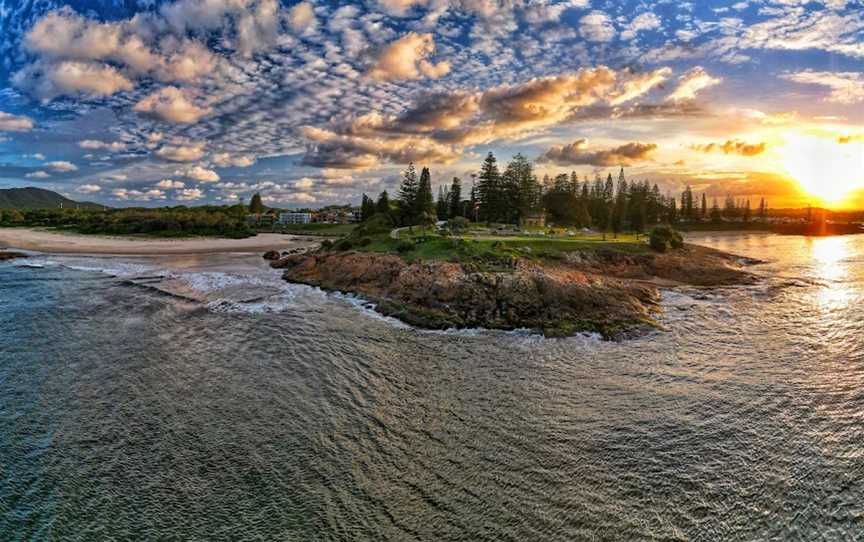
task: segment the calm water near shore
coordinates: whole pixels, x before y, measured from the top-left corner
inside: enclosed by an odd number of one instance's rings
[[[814,239],[757,234],[700,234],[691,241],[768,261],[755,269],[767,278],[756,286],[711,290],[685,289],[664,293],[666,331],[622,343],[607,343],[590,336],[550,341],[528,333],[422,332],[376,315],[360,301],[282,282],[258,257],[211,256],[137,259],[41,256],[0,264],[0,540],[862,540],[864,527],[864,235]]]

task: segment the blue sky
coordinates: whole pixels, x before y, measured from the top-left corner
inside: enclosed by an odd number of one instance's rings
[[[358,201],[361,194],[394,189],[407,162],[431,166],[435,183],[448,183],[454,175],[467,180],[490,149],[504,162],[518,151],[535,161],[539,175],[573,171],[589,177],[624,166],[631,177],[652,179],[672,193],[688,184],[717,196],[767,197],[794,205],[820,198],[829,203],[859,204],[864,157],[864,3],[855,0],[710,2],[570,0],[566,2],[469,0],[374,0],[353,4],[267,0],[146,0],[71,2],[0,0],[0,187],[39,186],[114,206],[246,202],[258,190],[272,206],[296,207]]]

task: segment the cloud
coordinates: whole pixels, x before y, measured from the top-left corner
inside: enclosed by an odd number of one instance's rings
[[[722,79],[710,76],[702,67],[695,67],[679,78],[677,87],[665,100],[672,102],[690,101],[694,100],[701,91],[721,83]]]
[[[46,178],[50,177],[50,174],[44,171],[40,170],[38,171],[37,171],[25,174],[26,179],[27,178]]]
[[[832,90],[825,100],[842,104],[853,104],[864,101],[864,73],[858,72],[828,72],[804,71],[802,72],[780,74],[780,78],[797,83],[819,85]]]
[[[46,164],[44,166],[57,172],[73,172],[78,170],[78,167],[74,164],[70,162],[66,161],[54,161]]]
[[[551,147],[548,151],[539,157],[537,161],[541,163],[549,162],[561,165],[590,165],[599,167],[620,166],[629,166],[639,162],[649,160],[658,147],[656,144],[650,143],[633,142],[610,149],[595,151],[588,151],[588,140],[580,139],[568,145]]]
[[[657,29],[661,27],[661,20],[657,15],[652,12],[646,12],[635,17],[628,27],[628,29],[621,33],[621,39],[628,40],[635,38],[638,32]]]
[[[212,112],[211,108],[196,106],[187,96],[188,92],[184,92],[176,87],[167,86],[145,97],[134,106],[133,111],[147,114],[168,122],[180,124],[194,123]]]
[[[390,44],[382,50],[375,63],[368,73],[369,77],[380,81],[397,80],[414,80],[426,77],[436,80],[450,72],[450,63],[445,60],[434,65],[427,59],[436,50],[432,33],[420,34],[411,32]]]
[[[171,179],[164,179],[156,183],[155,187],[161,189],[181,189],[185,187],[185,183],[180,181],[176,181]]]
[[[204,143],[198,143],[196,144],[175,144],[163,146],[156,151],[156,155],[161,158],[166,160],[178,162],[189,162],[198,160],[204,156]]]
[[[0,111],[0,131],[13,132],[24,132],[32,130],[34,126],[34,122],[31,118],[24,116],[20,116]]]
[[[313,5],[307,1],[299,3],[291,8],[288,13],[288,23],[293,30],[298,33],[302,33],[310,29],[314,29],[316,25],[316,20]]]
[[[102,187],[98,185],[90,184],[80,185],[76,190],[76,192],[88,194],[96,193],[101,191]]]
[[[213,164],[219,167],[238,167],[245,168],[254,165],[256,161],[255,157],[247,156],[243,155],[239,156],[230,154],[231,153],[217,153],[213,155],[212,160]]]
[[[582,37],[590,42],[609,42],[614,39],[617,33],[609,17],[604,13],[600,11],[595,11],[582,17],[579,21],[579,32]]]
[[[756,156],[763,153],[767,148],[767,143],[763,142],[755,144],[751,144],[735,139],[737,140],[728,140],[723,143],[696,144],[690,146],[690,148],[704,153],[721,152],[727,155],[734,154],[749,157]]]
[[[132,82],[112,66],[103,63],[84,61],[63,61],[54,63],[37,62],[26,67],[14,75],[12,79],[13,83],[26,92],[46,102],[63,95],[85,94],[95,96],[107,96],[120,91],[129,91],[133,89]]]
[[[166,195],[164,191],[157,189],[152,189],[144,191],[126,189],[123,188],[112,189],[112,194],[116,199],[121,200],[149,201],[154,200],[162,200],[166,199]]]
[[[314,180],[305,176],[304,178],[294,182],[294,187],[300,190],[307,190],[312,188],[315,184]]]
[[[191,188],[189,189],[184,189],[176,194],[176,199],[182,201],[190,201],[197,200],[203,198],[203,193],[200,189],[196,188]]]
[[[627,69],[618,72],[602,66],[555,76],[536,78],[518,84],[494,86],[484,91],[459,90],[424,95],[399,115],[383,115],[377,112],[333,122],[330,128],[306,126],[301,131],[309,142],[303,164],[316,167],[363,169],[375,167],[384,162],[403,163],[414,162],[449,163],[461,156],[464,147],[520,136],[577,119],[583,109],[597,105],[619,104],[638,98],[661,83],[670,73],[667,67],[639,74]]]
[[[47,158],[44,154],[40,153],[34,153],[29,155],[25,155],[25,156],[33,158],[37,160],[43,161]]]
[[[126,145],[121,142],[113,142],[109,143],[98,140],[83,140],[78,143],[78,146],[83,149],[90,150],[105,150],[111,152],[122,152],[126,150]]]
[[[174,174],[202,182],[217,182],[220,180],[220,176],[215,171],[207,169],[199,165],[175,171]]]

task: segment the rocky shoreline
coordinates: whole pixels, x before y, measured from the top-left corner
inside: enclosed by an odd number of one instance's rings
[[[0,261],[5,261],[20,258],[26,258],[27,254],[11,251],[0,251]]]
[[[755,262],[719,251],[688,244],[683,249],[663,254],[629,254],[608,250],[573,252],[555,262],[514,261],[510,270],[481,271],[469,265],[440,261],[407,262],[398,255],[372,252],[319,252],[289,255],[271,262],[271,267],[284,270],[285,281],[315,286],[327,290],[356,294],[375,303],[377,312],[425,329],[480,328],[507,330],[526,328],[538,331],[549,337],[562,337],[581,332],[597,332],[610,341],[658,327],[660,288],[684,285],[705,287],[750,284],[758,279],[742,267]]]

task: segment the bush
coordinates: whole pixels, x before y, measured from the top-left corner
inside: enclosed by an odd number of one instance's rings
[[[413,250],[415,246],[413,242],[405,240],[401,240],[396,247],[397,252],[401,253],[405,253],[409,252]]]
[[[368,246],[372,243],[372,239],[368,237],[364,237],[357,241],[357,246],[362,247]]]
[[[324,250],[329,250],[333,247],[333,243],[330,239],[326,239],[321,242],[321,248]]]
[[[658,252],[665,252],[669,249],[678,249],[682,248],[684,244],[682,236],[670,226],[656,226],[650,233],[649,244],[652,249]]]
[[[335,244],[335,249],[341,251],[347,251],[353,249],[353,244],[350,240],[346,238],[347,239],[342,239]]]
[[[459,233],[465,231],[469,228],[469,222],[466,218],[462,217],[455,217],[447,221],[447,229],[454,233]]]

